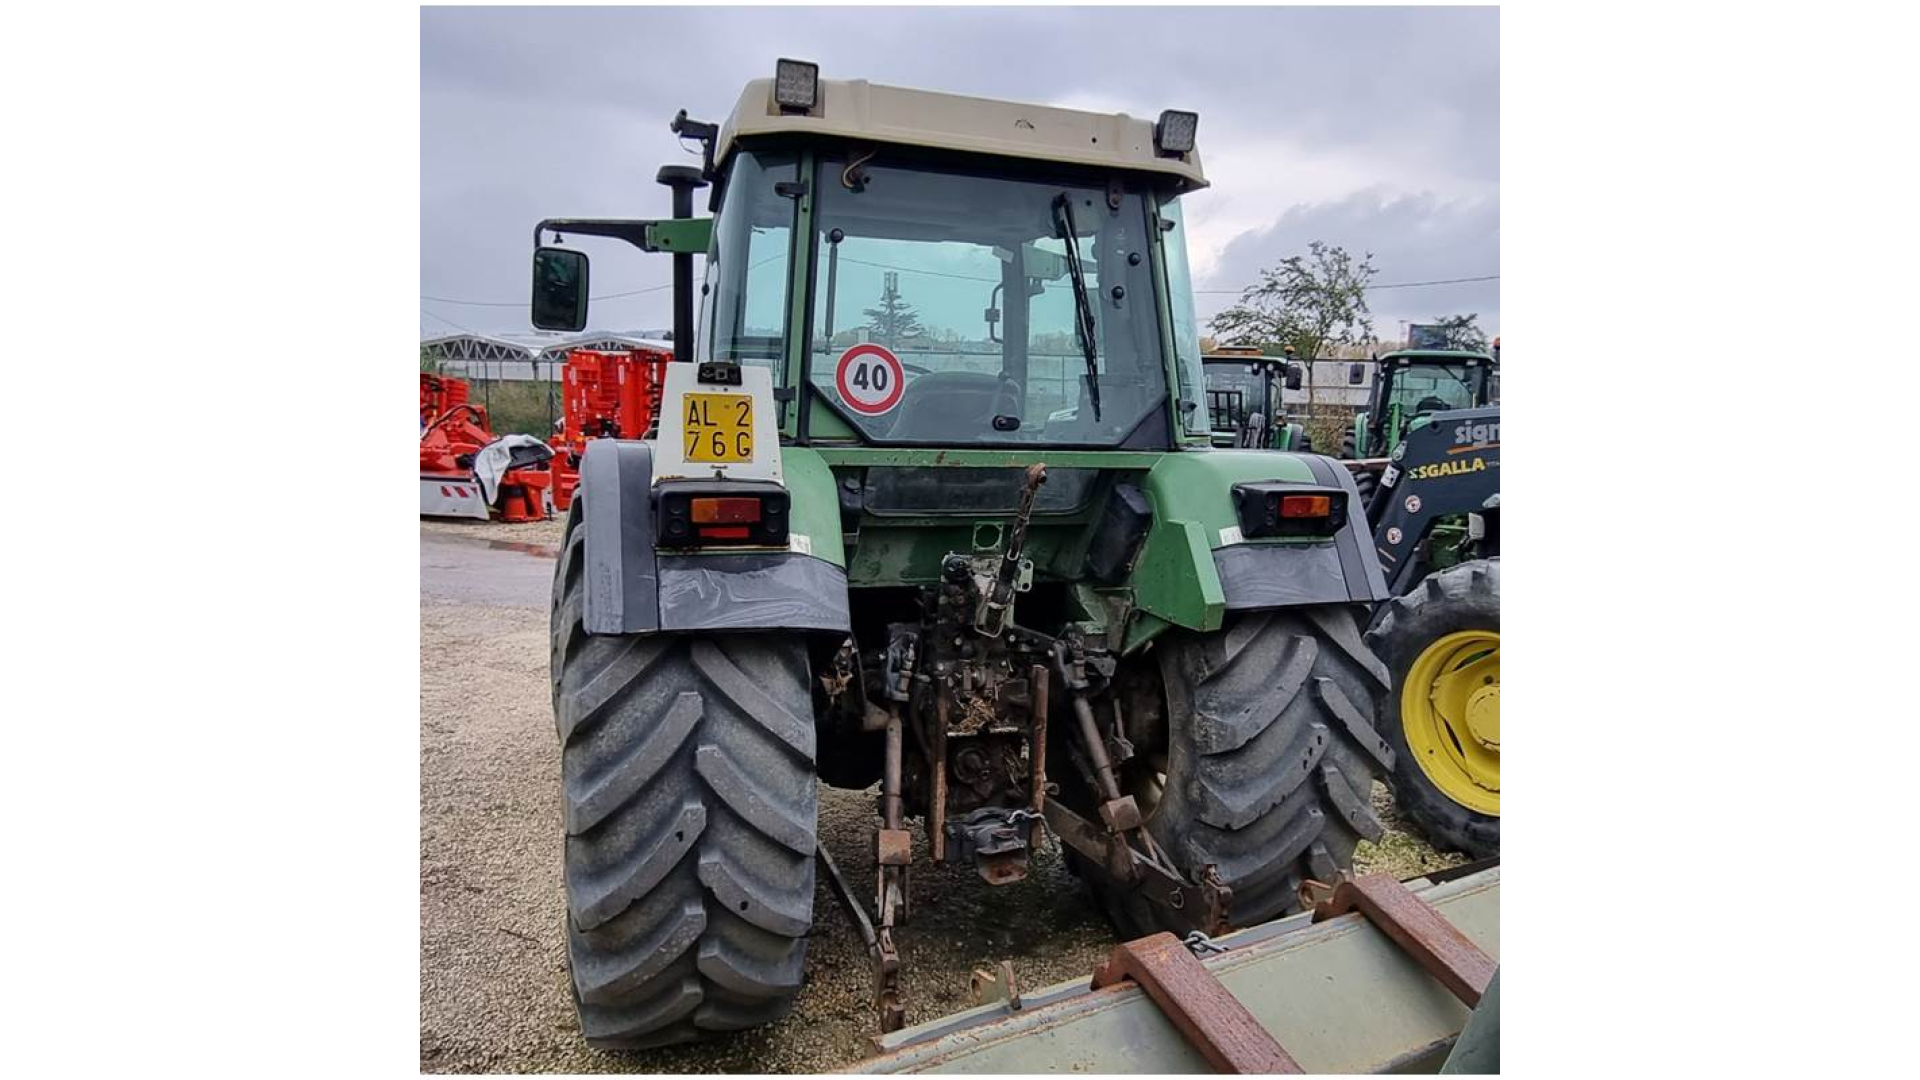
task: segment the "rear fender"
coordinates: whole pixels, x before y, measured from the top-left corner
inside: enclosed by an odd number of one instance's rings
[[[1137,608],[1169,623],[1204,632],[1220,628],[1228,612],[1338,603],[1370,604],[1388,597],[1378,563],[1372,554],[1357,491],[1349,471],[1330,458],[1315,454],[1217,450],[1166,455],[1148,474],[1145,487],[1154,512],[1153,522],[1130,578]],[[1272,480],[1339,488],[1348,493],[1348,520],[1332,537],[1314,542],[1244,540],[1230,493],[1235,482]]]
[[[653,446],[643,441],[597,439],[589,442],[581,461],[577,497],[584,499],[584,626],[588,633],[603,634],[792,629],[846,634],[850,627],[844,560],[837,528],[824,535],[798,531],[807,523],[799,508],[835,505],[831,474],[816,458],[796,469],[790,460],[785,478],[795,510],[795,533],[787,550],[749,549],[701,553],[656,550],[653,516]]]

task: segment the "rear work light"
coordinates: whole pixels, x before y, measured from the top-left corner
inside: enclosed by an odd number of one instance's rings
[[[1232,493],[1242,535],[1245,539],[1303,537],[1331,537],[1347,523],[1347,493],[1341,489],[1278,481],[1258,481],[1233,484]]]
[[[1161,113],[1154,130],[1155,148],[1163,154],[1177,156],[1193,151],[1195,146],[1198,120],[1197,113],[1175,110],[1166,110]]]
[[[810,62],[781,58],[776,61],[774,88],[775,103],[783,111],[805,112],[814,108],[818,101],[818,65]]]
[[[657,486],[654,505],[657,546],[664,549],[722,546],[788,547],[789,492],[776,483],[757,481],[668,481]]]

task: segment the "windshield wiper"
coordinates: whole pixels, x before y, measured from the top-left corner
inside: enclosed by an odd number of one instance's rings
[[[1094,316],[1085,283],[1083,266],[1077,244],[1077,227],[1068,192],[1061,192],[1053,202],[1055,231],[1065,242],[1065,255],[1076,305],[1076,334],[1086,362],[1086,382],[1095,423],[1101,420],[1101,411]]]

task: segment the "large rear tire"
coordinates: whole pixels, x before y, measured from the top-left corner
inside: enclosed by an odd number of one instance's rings
[[[1211,865],[1233,893],[1229,919],[1234,926],[1250,926],[1298,909],[1300,884],[1350,866],[1356,842],[1383,834],[1370,805],[1371,782],[1392,767],[1392,752],[1372,722],[1375,702],[1385,686],[1385,670],[1364,644],[1356,610],[1330,606],[1242,614],[1211,635],[1176,632],[1158,646],[1169,721],[1165,772],[1145,777],[1134,767],[1131,784],[1153,838],[1191,881]],[[1184,933],[1199,926],[1200,913],[1163,908],[1107,880],[1102,870],[1077,859],[1121,934],[1136,937],[1162,930]]]
[[[575,494],[556,576],[552,622],[552,682],[562,761],[568,953],[579,1022],[588,1043],[601,1048],[645,1048],[763,1024],[786,1015],[801,986],[814,892],[817,798],[807,654],[802,640],[790,634],[587,636],[582,627],[582,499]]]
[[[1498,657],[1500,560],[1495,558],[1463,563],[1425,578],[1408,593],[1383,605],[1367,640],[1392,674],[1392,690],[1382,696],[1378,712],[1398,759],[1393,785],[1398,806],[1439,847],[1478,857],[1498,855],[1500,844],[1498,756]]]

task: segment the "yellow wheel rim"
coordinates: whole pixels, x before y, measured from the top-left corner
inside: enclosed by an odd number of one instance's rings
[[[1499,813],[1499,632],[1472,630],[1449,634],[1431,643],[1413,662],[1401,690],[1401,717],[1407,745],[1424,773],[1449,799],[1473,811],[1498,817]]]

